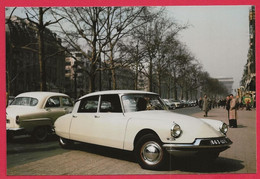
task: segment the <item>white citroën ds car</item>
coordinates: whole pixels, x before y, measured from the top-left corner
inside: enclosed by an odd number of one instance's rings
[[[72,145],[74,141],[82,142],[111,147],[130,151],[134,151],[138,162],[142,168],[151,169],[157,169],[162,167],[169,160],[169,155],[192,154],[204,156],[214,159],[218,157],[219,153],[227,149],[232,143],[230,139],[226,137],[228,128],[226,124],[220,121],[207,119],[200,119],[184,115],[174,113],[167,110],[164,104],[156,93],[126,90],[117,90],[115,91],[104,91],[92,93],[81,97],[75,104],[72,113],[63,116],[57,119],[55,123],[55,132],[60,137],[59,142],[62,147],[67,148]]]
[[[15,135],[28,134],[32,135],[37,141],[41,141],[45,140],[50,132],[52,131],[55,120],[59,117],[68,113],[72,111],[73,105],[72,101],[68,95],[62,93],[48,92],[27,92],[18,95],[6,109],[6,123],[7,137],[11,138]]]

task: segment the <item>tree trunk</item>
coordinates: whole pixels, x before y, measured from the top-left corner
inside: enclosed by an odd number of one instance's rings
[[[39,37],[38,35],[39,52],[39,61],[40,79],[40,91],[45,91],[47,90],[46,83],[46,70],[45,65],[44,44],[44,33],[43,16],[43,10],[40,6],[39,11],[39,25],[38,29]]]
[[[158,79],[157,83],[158,87],[158,93],[161,97],[161,71],[159,68],[157,74],[158,72],[157,76],[158,74]]]
[[[149,71],[149,78],[148,76],[149,80],[148,83],[149,89],[148,89],[151,93],[153,90],[152,88],[153,84],[152,86],[153,78],[152,68],[153,69],[152,59],[150,57]]]
[[[116,75],[115,70],[113,67],[111,71],[112,77],[112,89],[114,90],[118,89],[117,88]]]

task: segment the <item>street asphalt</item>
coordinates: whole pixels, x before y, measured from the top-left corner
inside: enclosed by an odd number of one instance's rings
[[[219,158],[212,164],[206,166],[201,165],[199,162],[195,163],[189,160],[183,161],[185,160],[178,161],[178,166],[169,170],[161,171],[151,171],[142,169],[133,159],[132,153],[131,153],[120,150],[88,145],[81,146],[79,149],[69,150],[66,152],[34,161],[7,169],[7,175],[86,175],[142,175],[151,174],[155,175],[160,174],[170,175],[177,174],[256,174],[256,110],[249,111],[243,110],[238,110],[238,128],[230,128],[227,135],[233,142],[230,148],[220,154]],[[227,115],[227,111],[222,108],[215,108],[210,110],[207,118],[220,120],[228,124]],[[203,118],[203,110],[197,113],[191,115],[195,117]]]

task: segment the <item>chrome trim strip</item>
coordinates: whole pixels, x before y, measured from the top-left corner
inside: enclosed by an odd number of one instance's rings
[[[233,143],[229,138],[225,138],[221,137],[222,138],[214,138],[198,139],[194,139],[196,140],[192,143],[188,144],[179,143],[181,144],[176,143],[174,144],[163,144],[163,147],[169,149],[169,150],[176,149],[190,149],[195,148],[193,149],[204,148],[215,148],[228,147]],[[224,140],[228,143],[219,143],[215,145],[201,145],[201,142],[204,141],[208,141],[210,142],[212,140],[217,140],[222,141],[220,140]]]

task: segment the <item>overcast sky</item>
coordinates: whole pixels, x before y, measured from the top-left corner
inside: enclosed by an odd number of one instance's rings
[[[167,8],[170,17],[172,17],[178,22],[182,24],[190,23],[190,27],[188,29],[181,32],[180,37],[181,41],[185,43],[193,54],[203,66],[204,70],[209,72],[211,77],[233,77],[234,79],[233,89],[240,87],[240,82],[247,59],[247,55],[249,47],[249,12],[250,6],[184,6],[173,6]]]
[[[214,78],[221,77],[233,77],[234,81],[233,89],[240,87],[240,82],[247,59],[247,55],[249,47],[249,12],[250,6],[170,6],[166,8],[169,16],[181,24],[190,24],[189,28],[181,32],[179,37],[182,42],[185,43],[191,52],[199,61],[202,64],[205,71],[209,72],[210,76]],[[14,15],[23,16],[24,12],[16,10]]]

